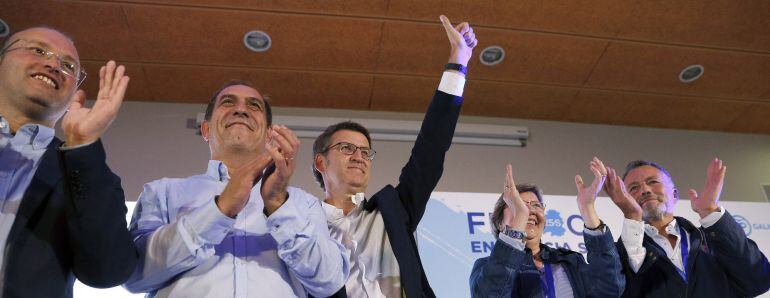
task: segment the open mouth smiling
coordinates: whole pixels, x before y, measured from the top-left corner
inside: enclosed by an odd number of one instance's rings
[[[539,222],[538,221],[536,217],[530,217],[527,222],[528,226],[529,225],[537,226]]]
[[[48,76],[40,73],[35,73],[37,74],[33,74],[29,77],[36,79],[45,83],[56,90],[60,89],[59,88],[59,84],[55,79]]]

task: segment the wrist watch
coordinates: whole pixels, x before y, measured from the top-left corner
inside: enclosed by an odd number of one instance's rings
[[[507,225],[506,224],[501,232],[506,235],[514,239],[520,240],[523,241],[527,236],[526,232],[513,229],[509,226]]]
[[[460,72],[464,75],[467,75],[467,67],[463,66],[462,64],[452,63],[447,63],[445,66],[445,70],[455,70]]]

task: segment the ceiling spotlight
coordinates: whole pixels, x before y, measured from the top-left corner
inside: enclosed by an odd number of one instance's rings
[[[505,52],[503,48],[499,46],[493,45],[495,46],[490,46],[486,48],[480,53],[479,57],[482,64],[487,65],[494,65],[498,64],[503,60],[505,56]]]
[[[704,72],[704,67],[701,65],[690,65],[682,70],[679,75],[679,80],[684,83],[689,83],[694,81],[700,78]]]
[[[7,37],[10,33],[10,28],[6,22],[4,20],[0,19],[0,38]]]
[[[258,30],[247,32],[244,36],[243,42],[248,49],[255,52],[264,52],[268,50],[272,44],[270,36],[266,33]]]

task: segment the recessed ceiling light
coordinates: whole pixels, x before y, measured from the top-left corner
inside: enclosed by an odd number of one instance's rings
[[[487,65],[494,65],[498,64],[503,60],[505,56],[505,52],[503,48],[499,46],[494,45],[486,48],[480,53],[479,57],[482,64]]]
[[[700,78],[704,72],[704,67],[701,65],[690,65],[682,70],[679,75],[679,80],[684,83],[689,83],[694,81]]]
[[[7,37],[10,33],[10,28],[4,20],[0,19],[0,38],[5,37]]]
[[[255,52],[263,52],[267,51],[270,47],[272,43],[270,36],[266,33],[258,30],[247,32],[244,36],[243,42],[248,49]]]

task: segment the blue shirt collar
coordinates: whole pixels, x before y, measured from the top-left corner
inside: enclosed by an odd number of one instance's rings
[[[212,178],[221,182],[229,182],[230,178],[226,165],[220,161],[216,160],[209,160],[206,175]]]
[[[24,144],[31,145],[34,150],[46,149],[47,147],[53,139],[55,135],[55,129],[43,125],[35,124],[26,124],[20,127],[15,136],[12,136],[10,130],[10,126],[6,119],[0,115],[0,134],[10,138],[14,139],[14,142],[21,142]]]

